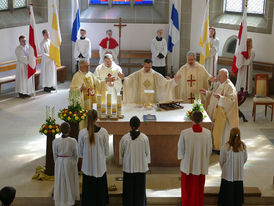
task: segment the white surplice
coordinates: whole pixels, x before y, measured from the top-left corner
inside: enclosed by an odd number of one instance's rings
[[[211,134],[210,130],[206,129],[207,128],[202,128],[202,132],[194,132],[192,128],[189,128],[182,131],[179,139],[178,146],[178,159],[181,160],[180,167],[181,172],[185,173],[187,175],[191,174],[196,175],[204,175],[208,174],[208,169],[210,156],[212,151],[212,141]]]
[[[87,38],[83,39],[77,39],[76,44],[75,42],[74,58],[77,60],[85,59],[88,60],[91,58],[91,43],[89,39]],[[79,58],[80,53],[83,57],[84,58]]]
[[[216,36],[216,38],[210,38],[210,57],[205,60],[205,67],[209,74],[216,77],[217,76],[218,64],[218,58],[219,44],[219,40]]]
[[[57,75],[56,66],[55,62],[51,59],[49,58],[49,54],[50,40],[46,40],[44,39],[40,44],[41,54],[42,52],[41,70],[40,79],[40,83],[43,88],[46,87],[57,87]]]
[[[55,163],[54,184],[54,195],[55,205],[66,206],[70,206],[75,204],[75,200],[80,200],[79,184],[78,175],[78,166],[77,168],[78,156],[77,142],[74,138],[68,137],[64,138],[58,138],[54,140],[52,144],[53,150],[53,155]]]
[[[123,165],[123,171],[127,173],[144,173],[148,171],[149,170],[148,165],[150,162],[150,149],[149,140],[147,136],[145,134],[141,133],[140,134],[135,140],[132,140],[130,133],[126,133],[121,139],[119,145],[119,163]]]
[[[113,49],[109,49],[107,45],[107,48],[102,48],[104,47],[99,46],[99,51],[100,57],[99,64],[102,64],[104,61],[104,55],[108,53],[110,53],[112,55],[113,59],[113,60],[117,65],[118,63],[118,58],[119,50],[119,46],[118,46]]]
[[[122,82],[120,78],[118,76],[119,73],[122,73],[122,71],[121,67],[114,62],[112,62],[112,66],[110,67],[106,67],[104,63],[99,65],[95,70],[94,75],[100,80],[104,80],[109,77],[107,76],[114,77],[115,79],[114,83],[111,87],[110,84],[107,84],[107,94],[111,94],[112,96],[112,100],[111,98],[112,103],[116,104],[117,102],[117,94],[120,94],[122,87]]]
[[[15,89],[16,93],[20,93],[28,95],[34,93],[34,81],[33,83],[34,74],[32,77],[28,78],[28,63],[29,47],[28,45],[24,46],[20,45],[16,48],[15,52],[17,60],[16,71],[16,85]]]
[[[253,61],[255,57],[255,52],[253,49],[251,52],[251,55],[249,59],[245,59],[244,57],[244,62],[243,66],[239,69],[237,74],[236,89],[238,91],[240,91],[241,88],[244,88],[244,91],[246,91],[250,94],[252,93],[253,83]]]
[[[163,39],[160,41],[158,41],[155,37],[152,41],[151,47],[152,57],[152,66],[159,67],[161,67],[166,66],[166,62],[167,48],[167,43],[165,39]],[[159,53],[163,54],[164,58],[161,59],[158,57]]]
[[[148,72],[145,72],[143,67],[141,70],[137,71],[126,77],[125,76],[123,87],[124,96],[123,97],[123,102],[126,103],[134,103],[141,104],[146,103],[147,99],[147,95],[144,92],[144,90],[154,90],[153,98],[151,98],[151,103],[169,102],[174,100],[176,83],[174,79],[168,80],[161,75],[160,73],[156,72],[152,69]]]

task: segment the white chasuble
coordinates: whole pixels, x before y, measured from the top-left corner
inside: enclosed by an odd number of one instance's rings
[[[232,82],[228,78],[222,85],[219,81],[214,87],[213,91],[207,92],[207,100],[209,100],[208,106],[207,106],[206,110],[209,116],[214,124],[213,132],[213,137],[214,149],[219,150],[221,146],[227,142],[229,137],[229,131],[234,127],[239,127],[238,109],[237,92]],[[216,93],[222,96],[218,99],[211,94]],[[218,136],[214,135],[215,134],[222,134]],[[217,131],[220,129],[222,131]]]
[[[199,96],[199,90],[202,89],[208,90],[209,86],[209,82],[208,82],[211,77],[211,75],[205,70],[204,66],[200,65],[199,63],[195,62],[196,63],[192,66],[188,65],[190,64],[185,64],[182,68],[181,66],[180,70],[176,73],[181,75],[181,79],[179,83],[177,93],[177,97],[178,99],[182,99],[187,103],[193,103],[195,98]],[[204,102],[203,98],[201,102]]]
[[[98,79],[103,81],[109,77],[114,77],[115,79],[116,80],[112,83],[107,83],[107,94],[111,94],[112,98],[111,100],[115,105],[117,102],[117,94],[120,94],[122,87],[122,82],[120,78],[118,76],[119,72],[122,73],[122,71],[121,67],[113,62],[111,67],[106,67],[104,64],[104,63],[98,66],[95,71],[94,74]]]
[[[177,84],[174,80],[175,79],[168,80],[165,78],[160,74],[151,69],[149,72],[145,72],[144,69],[140,69],[142,70],[137,71],[126,77],[125,76],[123,87],[124,94],[123,98],[123,102],[126,103],[134,103],[141,104],[146,103],[147,98],[147,94],[144,93],[144,90],[154,90],[155,94],[154,92],[152,99],[151,97],[151,103],[168,102],[173,101],[175,98],[175,88]]]

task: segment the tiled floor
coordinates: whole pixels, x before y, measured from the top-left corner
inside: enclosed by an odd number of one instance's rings
[[[58,86],[58,93],[46,94],[42,92],[37,92],[36,97],[29,99],[23,99],[15,98],[13,93],[1,94],[0,99],[0,187],[7,185],[11,185],[17,187],[17,197],[46,197],[50,196],[53,186],[53,182],[47,181],[42,182],[31,179],[36,167],[45,163],[45,146],[46,140],[45,136],[39,134],[38,130],[45,119],[45,105],[56,106],[56,111],[68,105],[68,88],[69,82],[67,82]],[[252,104],[252,100],[250,97],[245,104],[241,106],[241,109],[249,121],[248,123],[240,123],[243,139],[247,145],[248,153],[248,161],[245,168],[245,186],[258,186],[262,192],[263,196],[274,196],[273,175],[274,177],[274,147],[271,142],[274,138],[274,123],[269,121],[270,117],[270,112],[269,110],[267,120],[264,116],[263,108],[258,107],[256,124],[252,120],[251,114]],[[179,168],[161,168],[153,167],[150,174],[147,175],[147,182],[148,196],[180,196]],[[212,155],[211,160],[209,174],[206,178],[206,186],[219,186],[220,180],[220,169],[218,163],[218,155]],[[121,182],[116,182],[114,178],[122,176],[121,168],[113,165],[111,156],[108,161],[109,184],[116,184],[119,190],[121,187]],[[62,123],[58,118],[57,122]]]

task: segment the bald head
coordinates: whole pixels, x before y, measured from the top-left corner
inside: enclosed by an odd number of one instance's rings
[[[89,65],[88,61],[84,60],[80,60],[82,61],[79,61],[79,70],[84,73],[87,73],[89,70]]]
[[[225,68],[221,68],[223,69],[220,69],[218,73],[219,75],[219,79],[220,83],[224,83],[229,77],[229,73],[227,69]]]

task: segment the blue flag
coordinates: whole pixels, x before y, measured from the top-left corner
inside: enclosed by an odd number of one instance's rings
[[[76,42],[79,29],[80,29],[80,13],[78,0],[74,0],[74,5],[73,20],[74,20],[73,23],[71,36],[71,40],[75,42]]]

